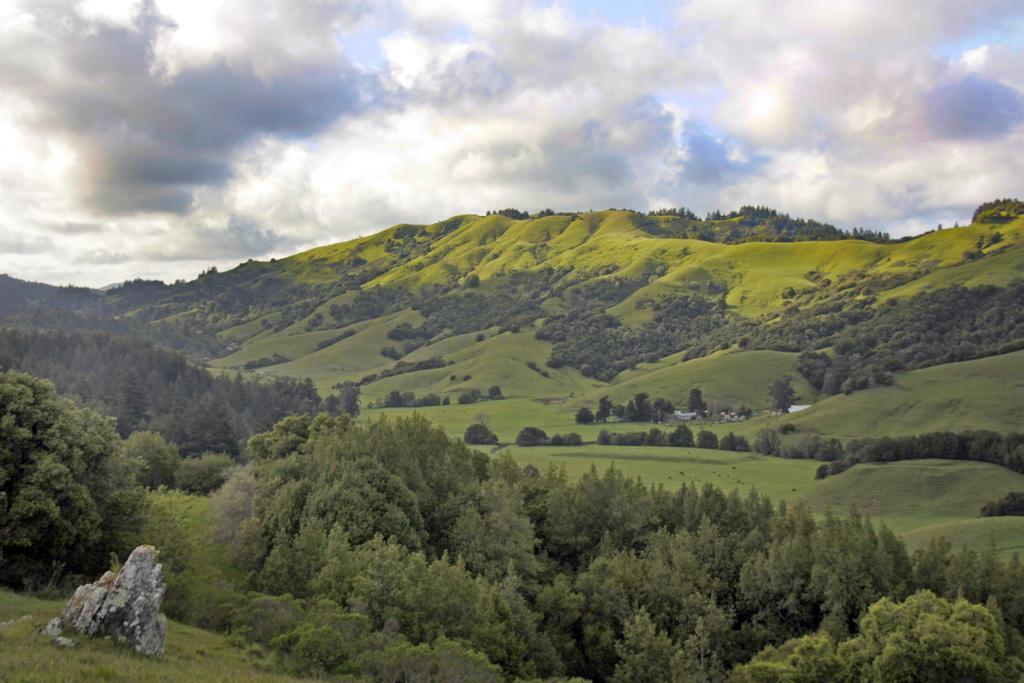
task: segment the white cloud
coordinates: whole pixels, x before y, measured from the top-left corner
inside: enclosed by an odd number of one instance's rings
[[[457,213],[503,207],[573,209],[683,205],[702,211],[755,203],[822,220],[912,231],[967,218],[975,203],[1019,192],[1024,140],[1024,51],[984,39],[949,57],[951,46],[1021,13],[1018,0],[841,0],[827,4],[805,0],[689,0],[680,4],[674,26],[631,26],[581,19],[560,2],[505,0],[271,0],[257,5],[239,0],[84,0],[0,1],[0,259],[15,276],[102,284],[132,276],[187,277],[214,263],[220,266],[377,230],[395,222],[427,222]],[[380,35],[381,67],[371,70],[351,64],[343,52],[344,36],[364,25]]]

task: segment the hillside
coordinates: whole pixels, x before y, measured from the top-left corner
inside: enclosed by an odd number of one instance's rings
[[[60,612],[65,601],[36,599],[0,588],[0,650],[3,654],[3,680],[13,683],[38,683],[97,680],[118,681],[124,680],[197,681],[246,681],[274,683],[303,680],[261,671],[260,661],[231,644],[226,636],[169,620],[167,631],[167,655],[159,659],[140,657],[129,649],[108,640],[77,639],[74,648],[60,648],[38,633],[39,629]]]
[[[979,518],[981,506],[1024,487],[1024,418],[1024,216],[980,212],[976,224],[898,241],[755,211],[707,218],[614,211],[579,214],[462,216],[429,226],[399,226],[368,237],[170,285],[135,281],[101,293],[0,280],[11,297],[0,331],[0,364],[47,377],[96,413],[75,407],[47,384],[21,373],[0,374],[25,425],[35,418],[32,396],[95,426],[109,471],[147,486],[174,485],[135,499],[126,485],[124,506],[146,503],[140,533],[165,553],[173,656],[156,666],[95,641],[53,658],[33,630],[58,605],[0,592],[0,609],[33,615],[0,631],[0,645],[26,681],[113,677],[129,670],[136,678],[260,680],[262,664],[307,675],[381,673],[380,666],[468,667],[490,681],[499,670],[524,681],[564,674],[609,680],[628,609],[609,595],[642,605],[685,644],[703,627],[669,620],[695,614],[720,630],[712,642],[743,644],[723,651],[721,671],[749,659],[767,640],[746,625],[774,623],[781,603],[796,605],[804,616],[775,626],[777,642],[821,629],[834,582],[850,583],[849,570],[874,582],[835,615],[846,630],[871,602],[902,590],[936,565],[949,571],[920,584],[945,596],[1010,604],[1020,578],[1014,564],[985,564],[1024,548],[1024,526],[1010,518]],[[91,477],[112,533],[132,521],[106,492],[110,476]],[[34,468],[36,430],[14,421],[8,436]],[[83,472],[77,445],[40,437]],[[956,551],[907,556],[942,536]],[[27,543],[26,562],[45,563],[49,545]],[[125,446],[104,413],[115,416],[122,435],[145,428],[166,435],[130,436]],[[91,573],[106,557],[98,543],[85,557]],[[229,631],[232,641],[181,624],[186,623]],[[1008,624],[1024,624],[1022,611],[1008,614]]]
[[[516,212],[458,216],[431,225],[399,225],[372,235],[266,262],[249,261],[227,272],[209,271],[194,281],[170,286],[137,280],[101,293],[4,280],[10,324],[46,327],[111,326],[182,350],[212,368],[259,377],[311,378],[322,397],[342,382],[359,383],[364,407],[398,391],[450,399],[498,385],[506,398],[538,401],[565,416],[607,394],[619,402],[640,391],[681,404],[691,388],[700,387],[716,407],[769,408],[768,384],[780,375],[791,375],[800,403],[824,402],[799,420],[821,433],[849,436],[870,429],[915,431],[949,418],[967,428],[976,414],[986,424],[1004,424],[1016,418],[1006,401],[1001,408],[986,377],[975,376],[964,385],[972,394],[958,401],[941,401],[942,370],[904,381],[906,372],[1007,353],[1024,345],[1024,217],[995,204],[978,209],[974,224],[894,242],[877,233],[849,233],[756,207],[700,219],[687,212],[640,213],[616,210],[528,217]],[[808,360],[799,354],[810,349],[823,352]],[[1014,369],[1014,360],[988,377]],[[872,422],[871,411],[891,414]],[[874,338],[894,345],[871,346]]]

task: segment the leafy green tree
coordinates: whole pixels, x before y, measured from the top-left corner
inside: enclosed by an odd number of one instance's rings
[[[669,445],[675,447],[693,447],[695,442],[692,431],[685,425],[678,425],[674,431],[669,435]]]
[[[501,680],[500,670],[488,661],[487,657],[460,644],[443,637],[430,644],[412,645],[402,640],[388,644],[383,649],[366,651],[360,659],[361,666],[375,681],[463,681],[467,683],[496,683]]]
[[[749,663],[738,668],[732,677],[738,681],[850,681],[984,681],[1013,680],[1021,673],[1023,662],[1007,653],[1006,639],[997,617],[988,608],[959,599],[951,602],[923,590],[898,603],[885,597],[871,606],[860,620],[860,632],[839,645],[825,634],[808,635],[764,650]]]
[[[1005,638],[996,616],[984,606],[972,604],[962,599],[950,602],[925,591],[914,594],[899,604],[885,597],[870,607],[860,621],[859,635],[839,646],[839,656],[843,660],[850,679],[950,681],[979,680],[1003,680],[1019,675],[1022,662],[1007,657]]]
[[[167,441],[158,433],[145,431],[132,433],[122,444],[123,456],[135,470],[138,483],[148,488],[153,489],[163,486],[172,487],[175,481],[175,474],[181,461],[177,447]]]
[[[595,420],[595,415],[589,408],[584,406],[578,410],[575,416],[575,422],[578,424],[592,424]]]
[[[182,459],[174,475],[174,481],[175,487],[187,492],[200,495],[206,495],[219,488],[227,480],[230,470],[235,464],[232,458],[222,453],[204,453],[200,457]]]
[[[603,423],[612,415],[613,403],[609,397],[605,396],[599,400],[598,409],[595,414],[596,421]]]
[[[708,430],[701,430],[698,434],[696,444],[698,448],[717,449],[719,446],[719,441],[717,436],[715,433]]]
[[[701,390],[698,388],[694,388],[690,390],[687,402],[688,410],[702,416],[707,410],[707,405],[703,398]]]
[[[784,375],[773,381],[769,389],[769,394],[772,400],[774,409],[784,412],[788,412],[795,400],[796,394],[792,386],[792,378],[788,375]]]
[[[619,659],[611,679],[612,683],[662,683],[670,679],[673,660],[676,654],[676,647],[664,633],[660,633],[645,609],[641,607],[624,626],[622,639],[614,647]]]
[[[52,384],[23,373],[9,372],[0,375],[0,561],[0,584],[22,586],[43,584],[68,572],[93,574],[107,565],[111,553],[125,554],[138,527],[143,495],[135,483],[131,467],[119,451],[117,434],[110,420],[59,397]]]
[[[476,423],[468,426],[465,431],[463,439],[466,444],[480,445],[497,444],[499,439],[490,429],[487,425],[480,423]]]
[[[836,643],[827,634],[817,633],[790,640],[778,646],[768,646],[749,662],[734,670],[730,679],[736,683],[818,683],[822,681],[846,681],[843,663],[836,652]]]
[[[225,453],[233,457],[238,454],[237,438],[227,412],[223,404],[211,398],[197,402],[180,418],[181,422],[175,441],[179,444],[182,455],[186,457],[196,456],[206,452]]]
[[[503,398],[502,389],[497,385],[492,385],[488,390],[488,398],[492,400],[499,400]]]
[[[359,416],[360,410],[360,388],[358,383],[347,381],[342,383],[338,393],[338,397],[340,404],[340,409],[344,412],[353,417]]]
[[[778,455],[781,451],[781,440],[778,430],[770,428],[765,428],[758,431],[755,438],[754,447],[754,451],[767,455]]]
[[[451,532],[453,550],[464,560],[471,571],[496,581],[505,577],[509,572],[526,579],[532,579],[540,569],[534,551],[539,543],[530,520],[526,512],[522,495],[517,489],[500,482],[489,482],[481,488],[478,506],[467,505],[457,520]]]

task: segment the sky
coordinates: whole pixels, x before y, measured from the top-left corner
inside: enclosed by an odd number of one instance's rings
[[[429,223],[454,215],[510,207],[529,211],[685,207],[700,213],[754,203],[849,228],[861,226],[904,235],[968,220],[975,206],[993,198],[1024,195],[1024,5],[1018,0],[739,0],[560,0],[0,0],[0,272],[35,281],[101,286],[131,278],[190,279],[209,266],[226,267],[374,232],[397,223]]]

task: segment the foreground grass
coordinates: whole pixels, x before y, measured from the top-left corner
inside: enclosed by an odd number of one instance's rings
[[[0,680],[13,683],[37,683],[79,681],[234,681],[281,682],[301,680],[269,673],[258,658],[231,645],[226,637],[172,621],[168,622],[166,655],[159,659],[140,656],[123,646],[107,639],[88,639],[72,636],[77,644],[71,648],[58,647],[37,631],[51,618],[59,614],[65,602],[32,598],[0,589],[0,622],[19,620],[0,629]]]

